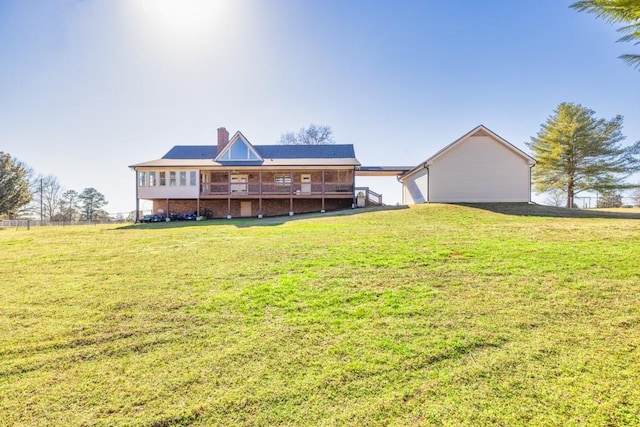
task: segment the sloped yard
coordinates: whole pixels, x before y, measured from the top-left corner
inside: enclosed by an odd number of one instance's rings
[[[0,230],[0,331],[0,417],[6,425],[50,426],[314,425],[640,425],[640,222],[636,219],[598,218],[556,218],[546,215],[520,216],[463,206],[430,205],[349,215],[134,226],[84,226]]]

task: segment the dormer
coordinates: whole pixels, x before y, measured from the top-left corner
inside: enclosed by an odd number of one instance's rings
[[[263,161],[262,157],[261,157],[252,145],[241,132],[238,131],[224,148],[217,156],[215,159],[216,162],[240,162],[244,161],[259,162]]]

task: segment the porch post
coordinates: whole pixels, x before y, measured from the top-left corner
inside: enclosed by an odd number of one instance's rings
[[[137,169],[134,168],[135,182],[136,202],[136,203],[134,218],[136,224],[139,220],[139,195],[138,180],[138,176]]]
[[[167,198],[166,201],[166,207],[165,216],[168,215],[169,215],[169,198]]]
[[[231,175],[230,171],[227,172],[228,176],[228,186],[227,190],[228,200],[228,206],[227,219],[231,219],[231,193],[230,189],[231,183]]]
[[[325,211],[325,171],[323,168],[322,173],[322,183],[321,190],[322,194],[321,199],[321,213],[324,213]]]
[[[291,170],[290,175],[290,209],[289,214],[290,216],[294,214],[293,207],[293,190],[294,186],[293,177],[293,173]]]
[[[262,210],[262,194],[263,190],[262,185],[263,185],[262,176],[262,170],[260,170],[259,173],[259,203],[258,214],[258,218],[262,218],[263,215]]]
[[[197,179],[198,179],[197,183],[198,191],[197,199],[196,212],[196,217],[200,217],[200,196],[202,193],[202,171],[198,169],[197,175]]]
[[[355,166],[354,169],[352,171],[352,207],[355,208],[356,204],[355,182]]]

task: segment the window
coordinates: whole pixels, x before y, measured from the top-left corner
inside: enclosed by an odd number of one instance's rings
[[[165,186],[166,184],[166,172],[159,172],[159,185],[161,186]]]
[[[139,186],[142,187],[146,186],[146,172],[144,171],[140,171],[139,174]]]
[[[192,186],[196,186],[197,184],[197,176],[196,171],[190,171],[190,185]]]
[[[149,186],[155,186],[157,185],[156,180],[156,172],[154,171],[150,172],[149,173]]]
[[[179,175],[180,177],[180,186],[186,186],[187,181],[186,176],[186,171],[180,171]]]
[[[170,171],[169,175],[170,179],[169,178],[170,186],[176,186],[177,184],[176,176],[176,172],[174,171]]]
[[[238,138],[228,150],[221,158],[223,160],[261,160],[250,147],[242,140]]]
[[[275,175],[274,180],[275,184],[277,185],[281,185],[285,186],[287,185],[291,185],[291,176],[289,175]]]

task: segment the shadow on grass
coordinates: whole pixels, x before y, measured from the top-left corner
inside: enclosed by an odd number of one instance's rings
[[[117,230],[136,229],[161,229],[191,227],[207,227],[221,225],[232,225],[239,228],[254,227],[275,226],[294,221],[315,218],[325,218],[354,215],[372,212],[407,209],[407,206],[384,206],[380,207],[375,207],[350,209],[320,213],[310,213],[298,214],[291,216],[281,216],[257,218],[235,218],[230,220],[224,219],[216,219],[200,221],[178,221],[155,223],[149,223],[131,224],[116,228]]]
[[[579,209],[573,209],[533,204],[525,203],[458,203],[457,205],[480,209],[508,215],[548,217],[573,218],[595,218],[640,219],[640,213],[634,213],[612,212],[593,210]]]

